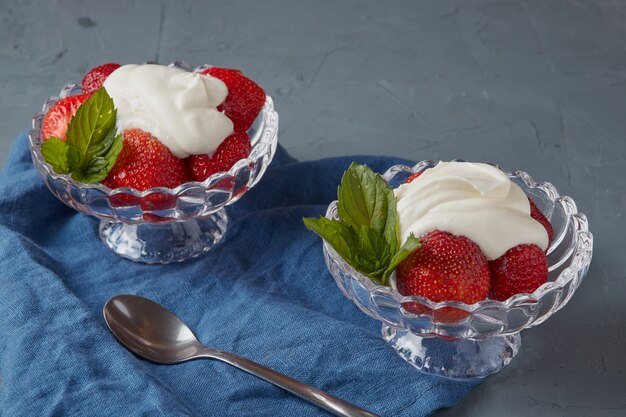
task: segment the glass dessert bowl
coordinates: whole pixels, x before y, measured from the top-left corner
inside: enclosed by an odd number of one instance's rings
[[[228,171],[215,173],[202,182],[194,181],[184,183],[174,188],[159,187],[141,191],[131,188],[120,188],[112,189],[100,183],[87,184],[76,181],[69,175],[59,174],[45,161],[41,151],[42,139],[42,126],[45,115],[58,100],[83,93],[80,86],[71,84],[63,88],[58,97],[52,97],[44,103],[42,113],[35,114],[29,136],[29,144],[33,162],[47,187],[62,202],[78,211],[100,219],[99,233],[103,243],[117,254],[134,261],[149,263],[167,263],[180,261],[197,256],[209,250],[219,242],[226,232],[228,220],[224,207],[238,200],[259,181],[273,158],[277,147],[278,115],[274,108],[272,98],[267,96],[264,105],[248,132],[252,144],[249,156],[236,162]],[[174,62],[168,66],[198,73],[209,67],[205,65],[195,68],[183,62]]]
[[[524,171],[506,173],[530,197],[549,220],[554,230],[554,239],[547,251],[548,269],[548,281],[531,294],[524,293],[515,295],[504,301],[488,299],[472,304],[456,302],[433,302],[421,296],[402,296],[394,287],[394,276],[391,277],[391,287],[379,285],[353,268],[324,240],[323,249],[326,264],[342,293],[367,315],[382,322],[382,336],[405,360],[421,371],[456,379],[480,378],[499,371],[511,362],[521,347],[521,330],[540,324],[565,305],[579,286],[587,273],[591,259],[593,242],[585,215],[578,212],[575,202],[569,197],[561,196],[551,183],[538,183]],[[413,166],[397,165],[388,169],[382,176],[389,185],[395,187],[403,183],[411,174],[435,167],[436,161],[423,161]],[[333,201],[328,207],[326,219],[339,219],[337,202]]]

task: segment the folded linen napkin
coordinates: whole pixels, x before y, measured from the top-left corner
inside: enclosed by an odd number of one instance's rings
[[[363,156],[342,157],[298,163],[281,148],[262,180],[238,202],[228,207],[229,229],[222,243],[204,256],[179,264],[152,266],[134,263],[111,253],[98,238],[98,221],[63,205],[46,188],[31,162],[25,132],[16,140],[0,177],[0,415],[13,416],[136,416],[320,416],[324,412],[270,384],[218,361],[200,360],[173,366],[156,365],[140,359],[118,344],[103,322],[102,307],[109,298],[126,292],[157,300],[180,316],[206,345],[244,356],[383,416],[421,416],[456,403],[478,382],[459,382],[420,373],[398,356],[380,337],[380,323],[363,314],[339,292],[323,261],[321,239],[303,227],[301,217],[321,215],[334,198],[342,173],[354,159],[380,172],[402,160],[396,158]]]

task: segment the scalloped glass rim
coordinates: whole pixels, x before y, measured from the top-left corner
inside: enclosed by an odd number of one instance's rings
[[[397,307],[402,310],[402,315],[408,318],[425,316],[433,318],[432,312],[417,314],[411,313],[403,308],[401,304],[414,302],[429,308],[433,311],[446,307],[453,307],[471,313],[489,309],[508,310],[523,305],[534,303],[550,292],[562,289],[581,272],[583,276],[578,284],[582,281],[591,261],[593,238],[588,229],[588,223],[585,215],[578,212],[574,200],[569,197],[560,195],[555,187],[549,182],[538,183],[530,175],[523,171],[507,172],[496,164],[490,164],[500,169],[516,182],[521,182],[532,190],[537,190],[543,193],[556,205],[562,206],[567,217],[567,223],[555,237],[548,251],[548,255],[562,242],[571,222],[575,222],[575,232],[572,238],[576,240],[576,245],[570,253],[559,263],[549,265],[549,270],[553,271],[571,258],[571,265],[565,268],[554,281],[548,281],[531,294],[525,293],[517,294],[504,301],[486,299],[473,304],[449,301],[435,302],[420,296],[402,296],[395,288],[378,285],[364,275],[358,272],[342,259],[327,242],[323,240],[323,249],[345,274],[356,280],[370,292],[392,298],[397,303]],[[399,175],[405,174],[408,178],[410,174],[423,171],[436,165],[437,161],[427,160],[418,163],[412,167],[405,165],[395,165],[389,168],[382,176],[388,183],[392,181]],[[330,203],[325,215],[328,219],[337,218],[336,200]],[[550,315],[555,312],[568,302],[569,296],[554,309],[550,310]],[[536,317],[527,327],[538,324],[544,320]],[[458,325],[469,320],[470,315],[463,319],[453,324]],[[446,322],[440,322],[433,319],[433,323],[444,324],[451,324]]]
[[[63,87],[58,97],[51,97],[45,101],[41,112],[34,115],[32,122],[32,127],[29,133],[29,144],[32,154],[36,161],[44,170],[47,175],[56,181],[63,181],[77,188],[84,190],[99,190],[110,196],[121,194],[142,198],[153,194],[164,193],[179,196],[190,193],[195,189],[203,190],[225,178],[234,176],[242,168],[252,163],[263,154],[267,152],[267,145],[260,142],[263,135],[271,136],[276,134],[278,115],[274,109],[273,101],[270,96],[266,96],[266,101],[255,123],[260,123],[251,140],[252,150],[248,157],[239,161],[227,171],[215,173],[202,182],[192,181],[182,184],[174,188],[160,187],[151,188],[142,192],[132,188],[124,187],[113,189],[99,183],[87,184],[76,181],[69,175],[57,173],[44,159],[41,153],[41,133],[38,127],[46,113],[59,99],[82,93],[81,86],[74,84],[69,84]],[[184,61],[175,61],[167,66],[180,68],[196,74],[212,66],[205,64],[194,68]],[[260,175],[252,185],[260,179]]]

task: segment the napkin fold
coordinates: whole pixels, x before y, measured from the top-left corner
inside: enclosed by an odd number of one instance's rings
[[[270,384],[218,361],[203,360],[170,366],[151,364],[133,355],[116,341],[103,322],[102,307],[109,298],[126,292],[154,299],[179,315],[206,345],[244,356],[383,416],[421,416],[454,404],[478,382],[455,381],[420,373],[398,356],[380,337],[380,323],[364,315],[340,293],[323,261],[321,239],[304,228],[301,217],[321,215],[334,198],[342,173],[354,159],[381,172],[402,159],[366,156],[339,157],[299,163],[281,147],[262,180],[238,202],[227,208],[230,226],[222,243],[204,256],[179,264],[152,266],[134,263],[112,254],[98,238],[98,221],[65,206],[48,191],[31,162],[25,131],[15,142],[0,177],[0,415],[13,416],[122,416],[321,416],[324,412]]]

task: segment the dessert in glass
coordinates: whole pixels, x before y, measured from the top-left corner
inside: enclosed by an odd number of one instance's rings
[[[157,64],[127,65],[105,64],[91,70],[80,85],[71,84],[64,87],[58,96],[45,101],[42,112],[34,116],[29,141],[33,162],[50,191],[65,204],[79,211],[100,219],[99,234],[104,243],[118,255],[143,263],[169,263],[196,257],[214,247],[226,233],[228,219],[224,207],[237,201],[260,180],[275,154],[277,143],[278,117],[271,98],[255,83],[237,70],[204,65],[194,68],[181,60],[166,66]]]
[[[585,215],[578,212],[575,202],[569,197],[561,196],[553,185],[547,182],[539,183],[523,171],[506,172],[496,165],[472,164],[462,161],[445,162],[423,161],[412,167],[401,165],[392,166],[381,177],[365,167],[353,164],[344,175],[338,191],[338,200],[330,204],[325,216],[318,219],[305,219],[305,224],[324,238],[323,249],[326,264],[342,293],[367,315],[382,322],[382,336],[407,362],[422,371],[454,379],[480,378],[499,371],[511,362],[521,347],[521,330],[540,324],[566,304],[585,277],[591,260],[593,241]]]

